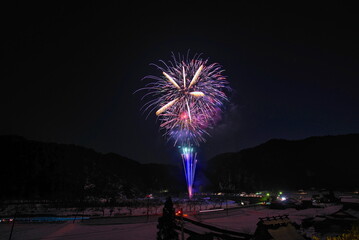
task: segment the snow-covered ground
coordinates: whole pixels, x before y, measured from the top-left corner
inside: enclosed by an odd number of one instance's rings
[[[69,223],[55,224],[15,224],[13,234],[11,240],[58,240],[62,239],[77,240],[98,240],[102,239],[111,240],[119,240],[124,239],[128,240],[155,239],[157,230],[156,227],[157,223],[155,222],[134,224],[108,225],[84,225],[84,224],[68,222]],[[0,224],[0,239],[8,239],[11,228],[11,224]]]
[[[143,216],[142,217],[112,218],[96,218],[89,221],[78,221],[74,223],[71,221],[64,223],[15,223],[12,240],[53,239],[53,240],[62,239],[70,239],[74,240],[81,239],[91,240],[104,239],[129,239],[156,239],[157,226],[157,220],[155,216],[151,217],[147,223],[147,218]],[[300,224],[303,219],[320,215],[325,215],[333,213],[341,209],[341,205],[329,205],[324,208],[313,208],[301,210],[297,210],[292,208],[282,210],[270,209],[264,206],[260,206],[248,208],[233,209],[228,212],[228,217],[226,210],[219,213],[206,213],[193,216],[189,215],[189,217],[195,220],[225,229],[251,234],[255,231],[257,222],[259,217],[268,217],[288,214],[290,219],[296,223]],[[0,239],[8,239],[11,228],[11,222],[4,224],[0,224]]]
[[[154,206],[144,207],[114,207],[112,208],[108,207],[104,208],[100,207],[91,208],[87,208],[84,210],[80,210],[76,208],[50,208],[45,205],[47,204],[28,204],[14,205],[9,204],[8,206],[0,210],[0,217],[12,217],[16,211],[22,215],[35,215],[33,216],[42,215],[50,215],[62,217],[73,216],[99,216],[103,217],[118,216],[134,216],[147,215],[147,210],[149,215],[157,215],[162,214],[163,204],[158,205]],[[233,201],[229,200],[228,199],[227,204],[225,201],[221,203],[217,202],[208,202],[200,204],[189,204],[185,202],[183,203],[174,203],[174,207],[177,211],[182,208],[184,212],[192,212],[222,207],[226,207],[231,208],[241,206]]]
[[[213,217],[210,215],[200,215],[196,218],[201,221],[210,225],[216,226],[225,229],[249,234],[253,234],[257,226],[256,225],[258,222],[260,217],[269,217],[288,214],[291,221],[300,224],[303,219],[320,215],[326,215],[331,214],[341,209],[343,207],[340,205],[333,205],[322,208],[313,208],[298,210],[291,208],[281,210],[275,209],[270,209],[263,206],[260,206],[252,208],[243,208],[234,210],[229,212],[228,217],[225,211],[219,215]]]

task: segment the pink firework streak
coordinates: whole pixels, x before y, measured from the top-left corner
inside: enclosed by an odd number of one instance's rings
[[[229,101],[225,92],[230,90],[227,80],[222,74],[224,70],[218,63],[209,64],[207,59],[203,60],[197,53],[193,58],[186,57],[179,55],[178,58],[172,53],[172,61],[165,62],[160,60],[161,65],[152,64],[163,73],[161,76],[147,76],[143,79],[148,79],[152,80],[144,88],[138,89],[148,91],[141,99],[149,99],[140,110],[148,112],[147,116],[153,112],[158,116],[160,126],[168,140],[173,140],[174,146],[178,144],[182,147],[182,156],[186,179],[188,187],[189,196],[192,197],[193,191],[193,183],[196,165],[196,155],[193,151],[192,145],[198,145],[202,142],[205,142],[205,136],[209,136],[208,130],[213,128],[219,119],[222,111],[223,103]]]

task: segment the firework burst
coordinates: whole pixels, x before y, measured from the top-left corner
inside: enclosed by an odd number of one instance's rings
[[[162,76],[147,76],[143,79],[148,79],[153,80],[137,91],[146,89],[147,93],[141,99],[149,99],[143,106],[141,110],[147,112],[149,116],[153,111],[157,115],[160,122],[160,126],[168,140],[173,140],[174,145],[179,144],[181,149],[181,153],[185,175],[189,196],[191,199],[193,192],[193,185],[197,160],[197,153],[194,151],[193,144],[198,146],[201,142],[205,142],[205,136],[209,135],[208,130],[214,127],[220,116],[224,102],[229,101],[225,92],[230,90],[222,68],[218,63],[209,64],[208,59],[203,59],[197,54],[189,60],[188,53],[186,57],[179,55],[178,58],[172,53],[172,60],[167,63],[160,60],[161,65],[153,64],[156,68],[162,72]]]
[[[155,112],[160,122],[160,128],[164,131],[164,135],[173,140],[174,144],[186,145],[193,144],[198,145],[202,142],[205,142],[205,136],[209,134],[208,130],[214,127],[219,118],[223,102],[228,100],[225,90],[229,90],[228,82],[222,74],[224,71],[220,65],[216,63],[208,64],[208,59],[203,60],[200,55],[196,55],[191,59],[179,55],[177,59],[173,54],[172,60],[167,63],[160,61],[161,65],[154,64],[162,73],[162,77],[152,76],[146,76],[145,79],[153,80],[140,90],[148,90],[143,99],[150,98],[141,109],[149,113]]]

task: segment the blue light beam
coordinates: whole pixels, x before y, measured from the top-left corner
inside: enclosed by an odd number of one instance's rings
[[[195,152],[194,151],[192,147],[182,147],[182,153],[181,153],[183,164],[185,176],[187,184],[188,194],[190,199],[192,198],[193,194],[193,186],[195,174],[196,167],[197,161],[196,156],[197,158],[197,153]]]

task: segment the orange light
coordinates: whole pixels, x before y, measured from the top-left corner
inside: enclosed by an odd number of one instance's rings
[[[182,215],[182,211],[180,210],[179,209],[176,213],[176,216],[181,216]]]

